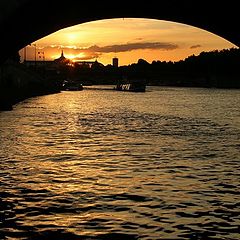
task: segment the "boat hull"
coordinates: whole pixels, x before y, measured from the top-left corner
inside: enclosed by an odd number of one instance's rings
[[[146,90],[146,84],[147,83],[143,82],[138,81],[138,82],[125,83],[117,84],[117,87],[116,85],[115,90],[122,91],[140,92],[145,92]]]

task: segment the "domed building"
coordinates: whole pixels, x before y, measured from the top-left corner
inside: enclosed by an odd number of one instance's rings
[[[70,63],[70,60],[65,57],[62,49],[61,56],[53,61],[58,64],[66,64]]]

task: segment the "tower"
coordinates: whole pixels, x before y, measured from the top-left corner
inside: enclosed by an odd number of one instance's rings
[[[118,58],[116,57],[115,56],[112,60],[112,64],[114,67],[118,67]]]
[[[63,49],[61,52],[61,58],[64,58]]]

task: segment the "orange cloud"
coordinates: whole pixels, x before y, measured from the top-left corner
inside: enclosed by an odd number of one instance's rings
[[[163,42],[134,42],[132,43],[120,44],[101,46],[95,45],[88,47],[83,48],[83,47],[70,46],[56,45],[45,46],[41,48],[45,53],[45,54],[49,56],[54,56],[51,58],[55,58],[57,54],[56,55],[57,52],[61,53],[61,50],[63,50],[66,57],[71,56],[72,56],[71,59],[78,60],[89,60],[99,58],[102,54],[106,53],[110,53],[115,52],[113,53],[126,52],[136,50],[143,50],[147,49],[156,50],[173,50],[179,48],[179,46],[175,44],[171,43]]]
[[[195,45],[193,45],[189,48],[191,49],[195,49],[196,48],[203,47],[199,44]]]
[[[88,49],[93,51],[96,52],[108,53],[113,52],[123,52],[135,50],[153,49],[172,50],[177,49],[178,47],[178,45],[170,43],[160,42],[135,42],[137,43],[133,43],[121,44],[111,45],[100,47],[96,45],[89,47]]]

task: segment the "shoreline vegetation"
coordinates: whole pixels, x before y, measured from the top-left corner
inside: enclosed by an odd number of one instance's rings
[[[147,83],[147,85],[157,86],[194,87],[219,88],[240,88],[240,49],[236,48],[226,49],[221,51],[203,52],[196,56],[192,55],[185,59],[177,62],[155,61],[149,63],[143,59],[139,59],[138,62],[125,66],[115,67],[111,65],[103,66],[97,63],[90,69],[83,66],[77,66],[71,74],[76,80],[92,84],[92,85],[107,84],[116,85],[119,80],[130,79],[144,79]]]
[[[232,48],[230,49],[217,50],[209,52],[203,52],[196,56],[192,55],[183,60],[177,62],[155,61],[149,63],[143,59],[139,59],[138,62],[125,66],[116,67],[109,64],[105,66],[97,61],[90,67],[86,64],[79,65],[69,64],[69,61],[60,63],[56,69],[49,70],[46,66],[32,67],[28,67],[21,63],[19,54],[10,57],[5,63],[0,66],[0,111],[11,110],[13,105],[21,101],[30,97],[55,93],[61,92],[62,88],[62,83],[67,80],[82,84],[83,86],[94,85],[115,85],[123,79],[137,79],[146,81],[148,86],[163,86],[186,87],[221,88],[236,89],[240,89],[240,48]]]

